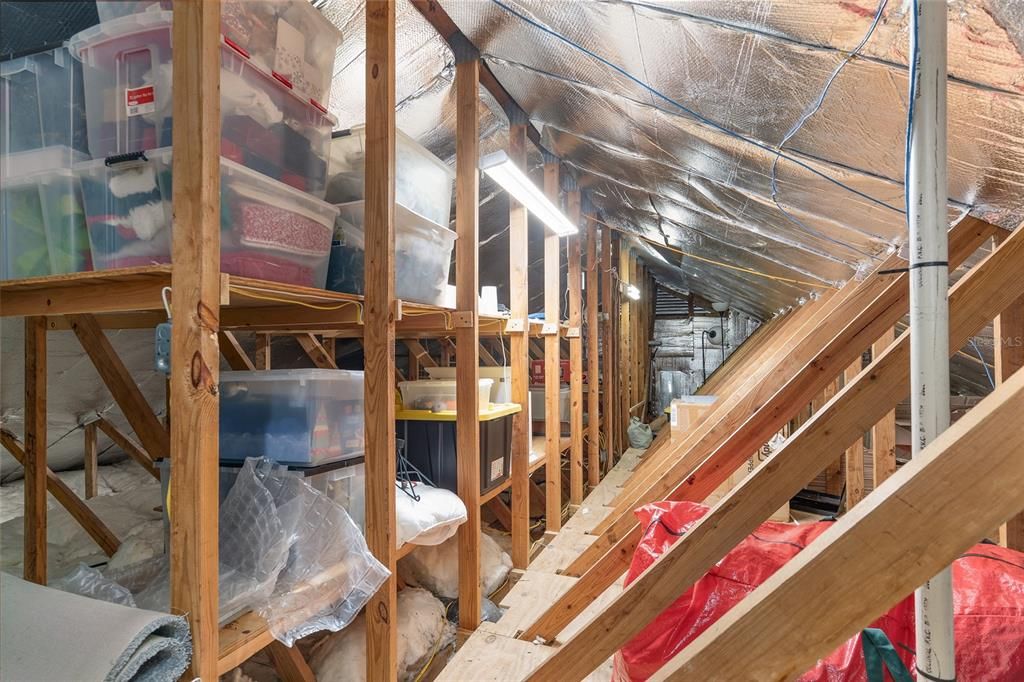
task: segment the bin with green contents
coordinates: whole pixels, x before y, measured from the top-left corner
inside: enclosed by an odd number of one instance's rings
[[[338,209],[309,195],[221,157],[221,269],[225,273],[323,289],[326,277],[332,228]],[[81,180],[90,241],[96,269],[111,269],[170,262],[172,180],[171,151],[170,147],[150,152],[90,161],[74,166]]]
[[[66,147],[52,147],[5,155],[0,164],[0,240],[3,244],[3,254],[0,260],[0,280],[24,278],[91,270],[92,266],[79,183],[70,167],[72,160],[85,158],[83,154]]]

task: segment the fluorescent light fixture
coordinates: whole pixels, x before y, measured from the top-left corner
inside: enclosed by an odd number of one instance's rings
[[[632,300],[640,300],[640,291],[635,285],[631,284],[626,284],[626,296]]]
[[[578,233],[578,228],[569,219],[517,165],[516,166],[504,151],[498,151],[481,158],[480,169],[500,185],[514,198],[558,236],[563,236]]]

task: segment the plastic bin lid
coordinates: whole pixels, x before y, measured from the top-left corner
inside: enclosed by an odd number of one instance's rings
[[[322,381],[328,382],[337,381],[363,381],[364,372],[353,370],[343,370],[310,368],[303,369],[258,370],[224,371],[220,373],[220,382],[277,382],[284,381],[299,382]]]
[[[454,242],[457,238],[457,233],[447,227],[438,224],[395,202],[395,223],[404,227],[410,227],[414,231],[431,238],[445,242]],[[364,240],[364,230],[362,218],[354,221],[345,218],[357,213],[361,216],[365,215],[365,199],[336,205],[345,221],[352,229],[352,233],[357,242]]]
[[[72,64],[71,58],[66,47],[61,46],[53,49],[10,60],[0,61],[0,77],[7,77],[25,71],[37,72],[40,59],[46,57],[51,57],[54,65],[64,69]]]
[[[0,161],[0,174],[3,178],[5,188],[39,181],[41,175],[72,175],[71,166],[89,158],[86,154],[66,146],[52,146],[44,148],[12,153],[4,156]]]
[[[412,146],[422,151],[424,156],[428,158],[437,168],[442,170],[454,181],[457,172],[432,153],[411,136],[396,128],[396,137],[402,138]],[[360,136],[365,137],[365,123],[350,128],[348,132],[352,136]],[[343,134],[339,135],[336,131],[332,136],[334,139],[347,137]]]
[[[435,379],[429,379],[425,380],[405,381],[399,383],[400,389],[409,388],[429,388],[433,387],[440,388],[454,388],[457,382],[455,380]],[[494,381],[493,379],[485,378],[479,378],[479,383],[480,387],[486,387],[490,388]]]

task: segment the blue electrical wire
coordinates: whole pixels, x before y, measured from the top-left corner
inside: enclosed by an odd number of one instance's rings
[[[979,347],[975,339],[973,336],[970,342],[983,366],[987,378],[993,390],[995,387],[994,379]]]
[[[841,241],[828,236],[810,227],[789,213],[781,204],[778,198],[777,169],[779,160],[782,156],[782,149],[787,143],[823,105],[825,99],[833,83],[840,73],[854,58],[858,56],[876,29],[888,0],[881,0],[876,11],[872,22],[868,30],[857,45],[844,58],[831,73],[816,101],[787,132],[777,147],[771,168],[771,197],[776,206],[785,217],[804,230],[819,237],[853,250],[869,258],[877,258],[873,255],[855,248]]]
[[[915,107],[915,92],[917,81],[917,66],[919,51],[918,23],[913,17],[911,21],[912,29],[912,50],[909,56],[908,99],[908,108],[905,141],[904,212],[907,217],[908,235],[910,231],[910,213],[909,209],[910,199],[908,192],[912,142],[911,138]],[[912,7],[913,15],[916,19],[919,14],[919,0],[912,0]]]
[[[770,153],[777,153],[776,149],[727,128],[707,118],[664,94],[619,66],[546,26],[523,14],[500,0],[491,0],[491,2],[512,15],[607,66],[657,97],[671,104],[700,122],[726,135]],[[835,185],[882,207],[901,214],[905,212],[863,192],[847,185],[795,158],[778,152],[780,156],[813,174]]]

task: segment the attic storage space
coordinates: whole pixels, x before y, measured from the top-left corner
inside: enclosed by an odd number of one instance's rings
[[[726,3],[466,0],[103,0],[99,2],[0,2],[0,296],[2,371],[0,490],[0,678],[307,680],[878,679],[870,651],[895,651],[881,664],[923,679],[1021,679],[1024,642],[1024,429],[1024,241],[1023,23],[1015,4],[996,0]]]

